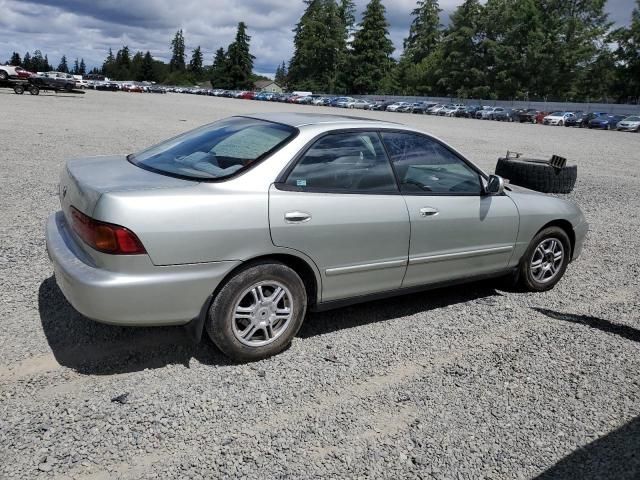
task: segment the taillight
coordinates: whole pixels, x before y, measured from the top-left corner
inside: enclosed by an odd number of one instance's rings
[[[146,253],[146,250],[136,235],[126,228],[121,226],[103,222],[93,219],[84,214],[75,208],[71,206],[72,226],[74,230],[84,242],[96,250],[110,254],[130,255]]]

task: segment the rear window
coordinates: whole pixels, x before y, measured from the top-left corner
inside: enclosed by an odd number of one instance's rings
[[[129,161],[142,168],[172,176],[200,180],[223,179],[244,170],[274,152],[295,136],[296,130],[289,126],[251,118],[233,117],[192,130],[135,154],[129,155]]]

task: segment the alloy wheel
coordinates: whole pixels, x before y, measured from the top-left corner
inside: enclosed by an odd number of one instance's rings
[[[557,276],[561,269],[564,260],[565,252],[564,246],[560,240],[556,238],[546,238],[535,248],[530,264],[530,271],[534,280],[540,283],[547,283],[551,281]]]
[[[286,331],[293,317],[293,300],[289,289],[279,282],[271,280],[256,283],[241,293],[232,311],[232,331],[239,342],[251,347],[259,347],[272,343]]]

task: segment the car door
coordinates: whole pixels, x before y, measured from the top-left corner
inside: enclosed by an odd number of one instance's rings
[[[317,139],[300,157],[290,171],[269,189],[269,217],[272,239],[275,245],[294,249],[304,253],[313,260],[321,273],[322,285],[321,301],[329,301],[400,288],[406,269],[409,241],[409,218],[405,203],[399,192],[392,169],[377,132],[352,131],[332,133]]]
[[[507,195],[491,196],[483,195],[483,181],[478,171],[455,153],[436,140],[423,135],[404,132],[382,132],[381,136],[391,159],[409,214],[411,226],[411,236],[407,271],[402,287],[409,287],[483,275],[505,270],[514,248],[519,226],[519,215],[514,203]]]

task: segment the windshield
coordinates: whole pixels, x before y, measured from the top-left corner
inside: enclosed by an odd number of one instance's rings
[[[640,122],[640,116],[630,116],[624,119],[625,121],[634,122]]]
[[[234,117],[203,126],[178,136],[135,154],[129,155],[128,160],[142,168],[173,176],[207,180],[225,178],[245,169],[274,151],[295,135],[296,130],[291,127],[262,120],[240,117]]]
[[[551,113],[550,116],[563,116],[564,114],[564,112],[558,111]]]

